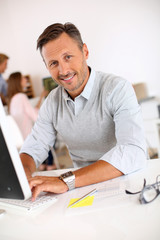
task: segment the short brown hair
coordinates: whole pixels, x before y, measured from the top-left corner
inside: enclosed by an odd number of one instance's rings
[[[1,64],[7,59],[8,59],[10,58],[6,55],[2,53],[0,53],[0,64]]]
[[[83,44],[83,43],[80,32],[79,31],[75,25],[71,23],[67,23],[63,24],[59,23],[55,23],[47,27],[39,37],[37,41],[37,49],[39,48],[41,53],[41,51],[43,46],[50,41],[58,38],[62,33],[66,33],[67,34],[73,39],[76,41],[81,51],[82,50]]]

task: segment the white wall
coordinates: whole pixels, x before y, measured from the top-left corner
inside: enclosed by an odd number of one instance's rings
[[[78,1],[74,0],[0,0],[0,52],[3,52],[10,56],[9,65],[5,75],[6,79],[10,73],[14,71],[20,71],[25,74],[30,74],[32,78],[36,95],[38,95],[42,89],[41,82],[42,77],[49,75],[43,63],[39,53],[36,49],[36,40],[43,30],[49,25],[56,22],[65,22],[69,21],[74,23],[79,29],[82,34],[82,38],[87,44],[90,51],[90,57],[87,63],[97,70],[114,73],[124,77],[133,83],[146,81],[150,95],[160,95],[160,2],[159,0],[82,0]]]

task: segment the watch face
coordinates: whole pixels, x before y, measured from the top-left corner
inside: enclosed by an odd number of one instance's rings
[[[64,179],[65,178],[72,176],[74,174],[70,171],[68,172],[67,172],[61,175]]]
[[[71,190],[75,188],[75,176],[72,171],[68,171],[70,172],[67,172],[61,175],[60,178],[62,180],[66,183],[70,191]]]

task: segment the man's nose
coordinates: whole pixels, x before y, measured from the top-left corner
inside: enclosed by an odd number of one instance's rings
[[[59,71],[59,75],[67,75],[69,72],[68,64],[63,62],[64,63],[59,63],[58,69]]]

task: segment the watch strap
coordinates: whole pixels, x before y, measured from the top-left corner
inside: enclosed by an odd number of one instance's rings
[[[67,172],[63,174],[61,174],[59,178],[64,182],[65,182],[69,189],[70,190],[74,189],[75,187],[75,176],[73,172],[72,171],[68,171],[70,172]]]

